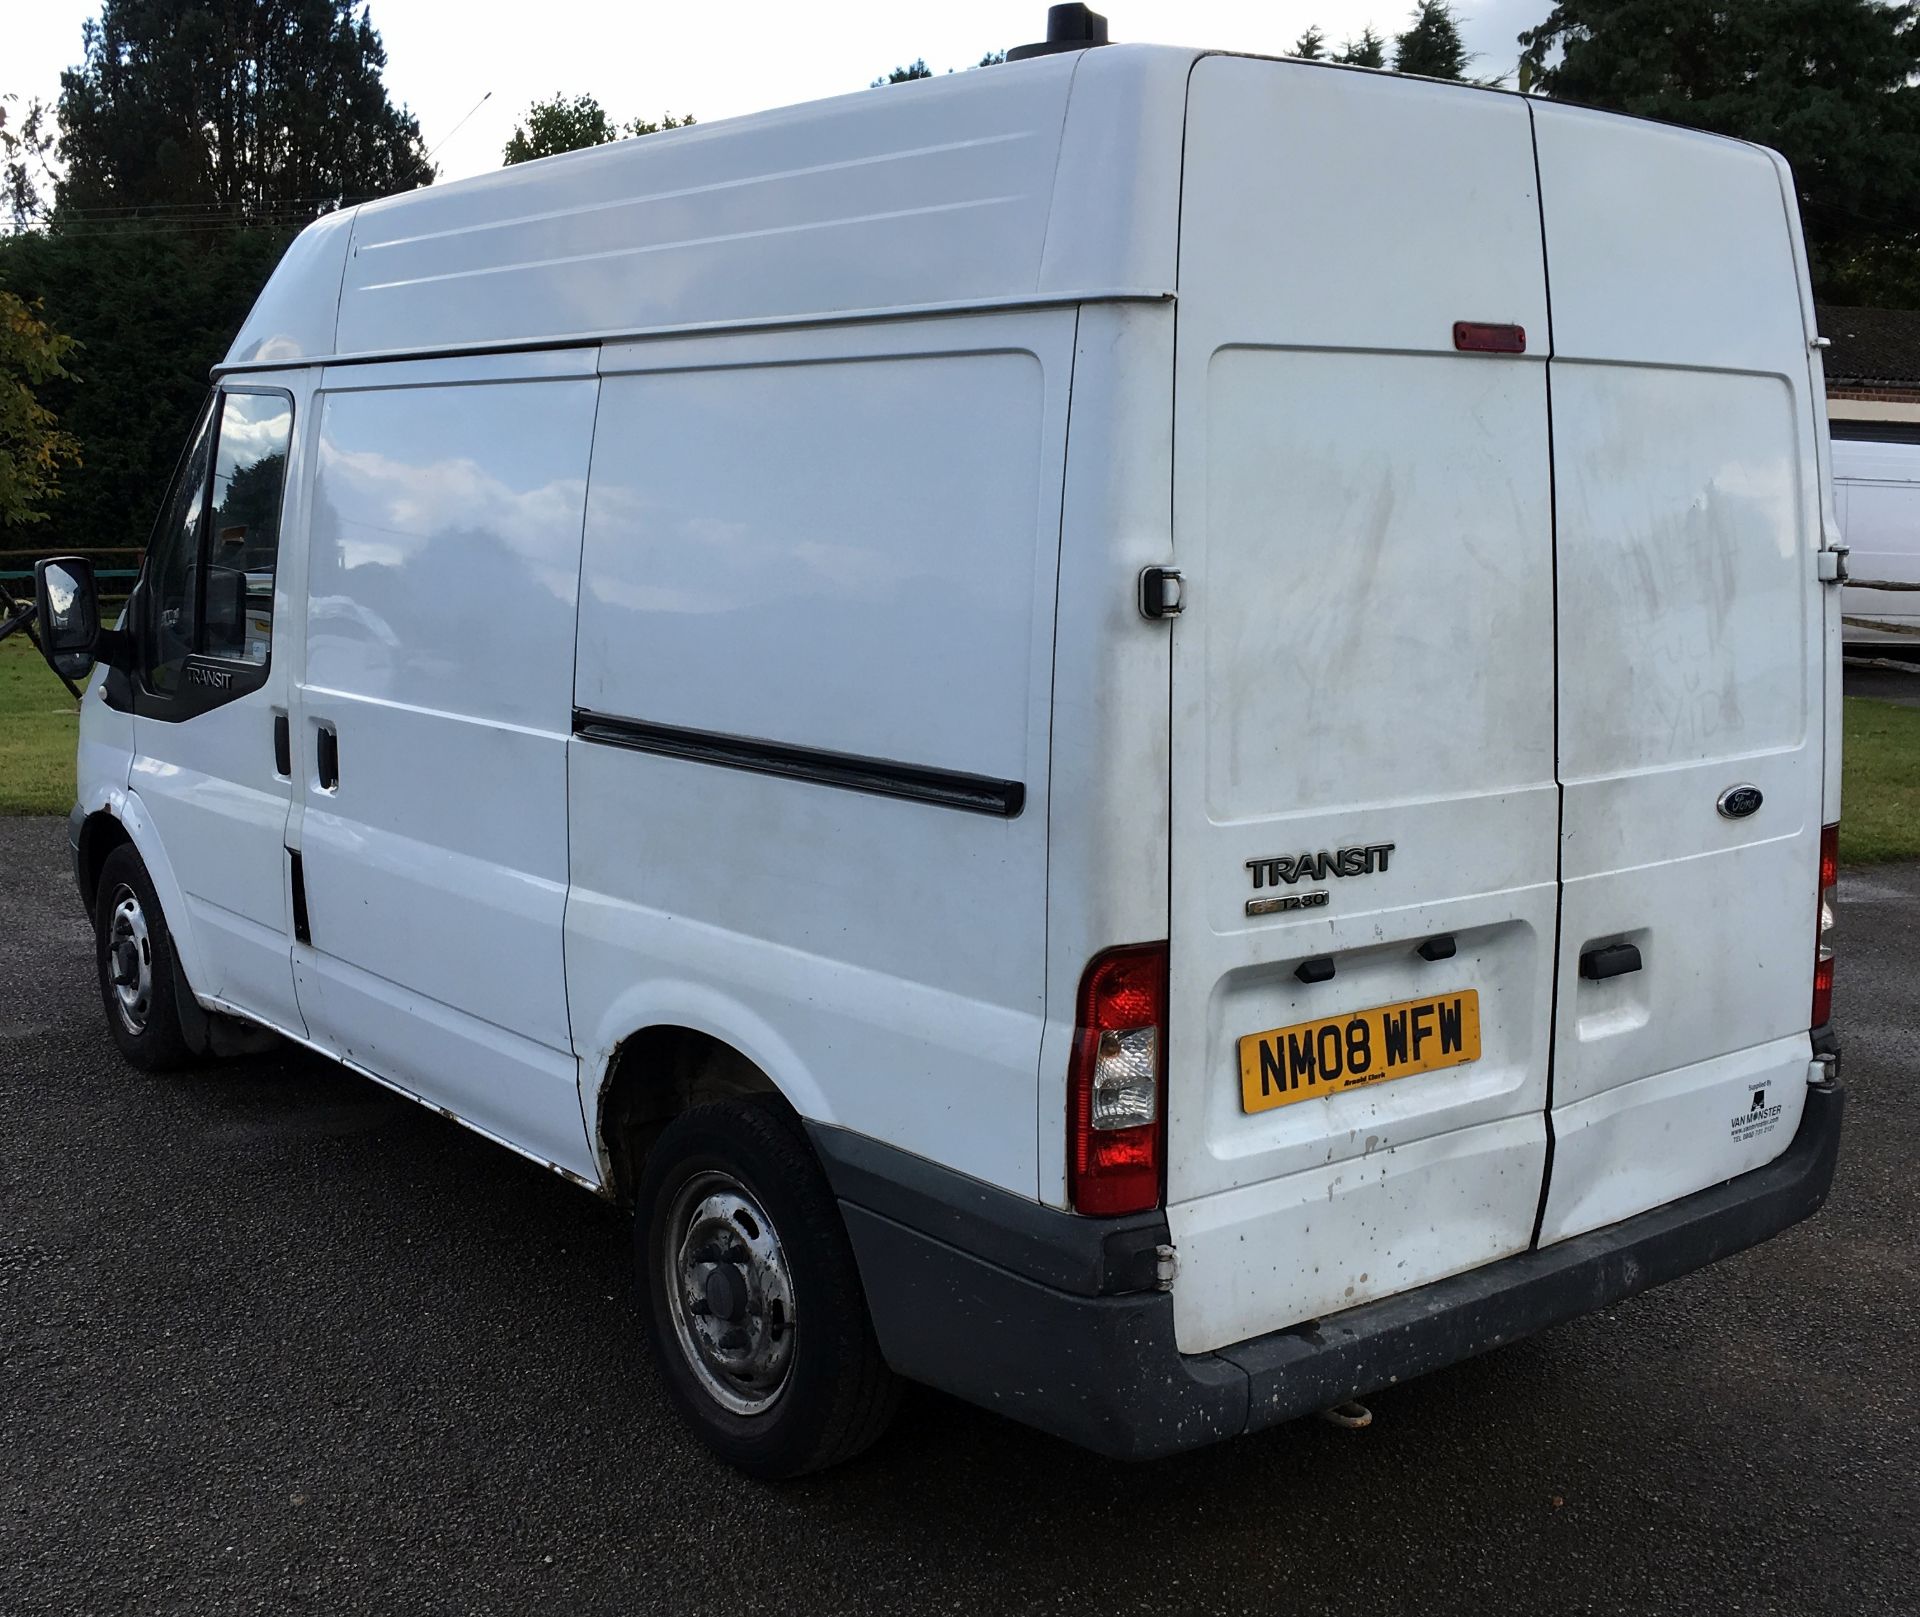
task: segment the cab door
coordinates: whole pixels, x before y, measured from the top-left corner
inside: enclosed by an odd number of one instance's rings
[[[1467,1269],[1528,1247],[1541,1194],[1557,901],[1551,496],[1546,387],[1546,290],[1529,118],[1520,99],[1325,68],[1212,56],[1195,67],[1188,102],[1175,379],[1174,557],[1187,579],[1185,612],[1173,623],[1167,1216],[1180,1263],[1173,1304],[1181,1350],[1202,1352]],[[1491,352],[1456,323],[1493,327]]]
[[[129,790],[151,824],[185,910],[168,918],[174,930],[188,938],[194,990],[282,1029],[303,1030],[293,988],[285,832],[292,793],[287,757],[288,630],[282,514],[294,479],[296,380],[259,379],[227,384],[214,393],[194,430],[154,537],[132,610],[138,662],[127,680],[134,717]]]

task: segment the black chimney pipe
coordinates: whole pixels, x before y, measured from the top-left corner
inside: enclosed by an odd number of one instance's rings
[[[1013,61],[1109,44],[1107,18],[1082,3],[1050,5],[1046,40],[1010,48],[1007,52],[1007,61]]]

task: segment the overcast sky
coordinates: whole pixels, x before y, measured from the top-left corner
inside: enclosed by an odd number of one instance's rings
[[[1044,34],[1045,0],[982,0],[931,5],[903,0],[822,0],[803,6],[769,0],[730,0],[726,5],[620,0],[372,0],[372,20],[388,48],[388,93],[412,109],[445,179],[495,168],[515,121],[533,99],[559,91],[592,93],[617,119],[692,111],[703,122],[858,89],[890,68],[922,56],[937,71],[971,65],[984,53]],[[1336,44],[1370,23],[1387,39],[1405,25],[1412,0],[1112,0],[1104,6],[1114,41],[1152,41],[1282,55],[1307,25],[1317,23]],[[80,60],[82,22],[99,11],[97,0],[0,0],[0,92],[56,99],[60,70]],[[1544,18],[1552,0],[1466,0],[1458,5],[1477,77],[1511,72],[1518,53],[1516,33]],[[462,126],[462,118],[488,90],[492,98]]]

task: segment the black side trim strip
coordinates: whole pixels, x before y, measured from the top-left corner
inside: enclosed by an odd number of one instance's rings
[[[1021,782],[997,780],[975,775],[617,717],[575,709],[572,732],[580,739],[654,754],[1008,818],[1016,817],[1024,807],[1025,787]]]

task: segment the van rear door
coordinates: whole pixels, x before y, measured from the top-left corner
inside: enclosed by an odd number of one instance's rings
[[[1180,1349],[1203,1351],[1473,1267],[1529,1246],[1542,1192],[1557,902],[1552,520],[1546,367],[1547,293],[1528,106],[1519,99],[1319,67],[1210,56],[1195,65],[1188,99],[1177,317],[1174,525],[1189,610],[1173,628],[1167,1204],[1180,1266],[1173,1296]],[[1522,353],[1460,351],[1456,322],[1503,328]]]
[[[1777,159],[1749,145],[1548,104],[1534,106],[1554,323],[1550,380],[1557,503],[1559,758],[1564,791],[1562,948],[1552,1100],[1553,1167],[1540,1236],[1543,1244],[1613,1222],[1771,1160],[1790,1142],[1804,1105],[1822,815],[1823,609],[1814,556],[1822,531],[1814,401],[1790,189]],[[1598,950],[1635,969],[1597,976]]]

